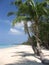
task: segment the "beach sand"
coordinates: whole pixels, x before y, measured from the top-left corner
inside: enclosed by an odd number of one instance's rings
[[[32,46],[26,45],[18,45],[16,46],[2,49],[0,49],[0,65],[43,65],[40,60],[39,57],[37,57],[35,56],[33,51],[31,47]],[[42,50],[44,54],[44,55],[48,60],[49,58],[49,50]]]

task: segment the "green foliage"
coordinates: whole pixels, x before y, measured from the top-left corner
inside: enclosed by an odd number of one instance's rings
[[[10,16],[15,14],[16,16],[16,12],[10,12],[6,15],[9,16]]]
[[[40,34],[39,32],[40,36],[39,34],[41,41],[42,39],[42,43],[45,43],[42,45],[48,45],[49,47],[49,22],[40,22],[39,28]],[[47,46],[47,48],[48,48],[48,47]]]
[[[45,23],[43,24],[43,23],[40,23],[41,21],[43,21],[44,18],[46,19],[47,17],[49,17],[49,1],[48,0],[42,1],[42,2],[38,2],[38,1],[37,2],[34,2],[34,0],[26,0],[24,2],[22,0],[15,0],[12,4],[14,4],[19,9],[14,13],[14,12],[11,12],[8,14],[8,17],[9,15],[13,15],[13,14],[16,15],[16,18],[13,20],[13,27],[17,22],[21,22],[22,20],[26,22],[24,23],[24,28],[27,29],[25,30],[27,33],[28,34],[28,37],[32,38],[32,36],[30,36],[30,33],[33,33],[34,32],[34,36],[35,36],[35,38],[38,38],[38,35],[35,35],[35,34],[39,34],[40,33],[40,36],[39,36],[41,40],[44,38],[42,36],[44,36],[44,34],[43,34],[44,32],[43,32],[43,28],[44,30],[48,30],[47,26],[46,26],[46,29],[44,29],[45,26]],[[29,30],[28,26],[27,26],[27,22],[30,21],[32,23],[34,22],[35,27],[32,26],[33,27],[33,31],[31,32]],[[39,32],[38,31],[37,28],[39,28]],[[33,38],[33,40],[36,40]],[[36,43],[36,41],[33,42]],[[41,18],[43,18],[42,20]],[[32,30],[32,28],[30,28]],[[42,34],[41,31],[42,31]],[[40,24],[39,23],[40,23]],[[48,24],[47,24],[48,25]]]
[[[40,38],[42,43],[39,45],[46,47],[48,50],[49,48],[49,22],[40,22],[39,25],[39,29],[40,33],[39,34],[39,38]],[[32,40],[34,45],[36,46],[36,40],[34,36],[32,36]],[[23,44],[28,45],[32,45],[28,42],[30,42],[29,38],[28,41],[23,43]]]
[[[21,44],[25,45],[31,45],[28,41]]]
[[[22,16],[26,16],[27,18],[30,17],[32,19],[30,21],[34,20],[35,22],[38,18],[39,20],[41,16],[44,15],[48,15],[49,8],[48,10],[47,7],[47,1],[45,0],[44,2],[40,2],[39,4],[38,0],[36,4],[34,1],[35,0],[25,0],[24,2],[21,0],[16,0],[12,3],[16,6],[17,6],[18,10],[19,11],[13,12],[8,13],[8,16],[15,14],[14,15],[16,14],[17,18],[16,16],[17,19],[20,15],[22,18]],[[19,17],[19,19],[20,19],[20,18]],[[24,19],[24,18],[23,17],[23,19]],[[17,23],[17,20],[16,21]]]

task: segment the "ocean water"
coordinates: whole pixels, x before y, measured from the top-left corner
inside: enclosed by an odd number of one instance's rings
[[[6,48],[16,46],[14,45],[10,45],[4,44],[0,44],[0,48]]]

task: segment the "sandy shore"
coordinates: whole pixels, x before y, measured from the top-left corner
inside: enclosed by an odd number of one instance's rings
[[[0,49],[0,65],[43,65],[40,60],[36,57],[35,56],[33,51],[31,47],[32,46],[23,45],[19,45],[17,46],[8,48]],[[44,55],[48,60],[49,58],[49,51],[47,50],[42,50],[44,54]]]

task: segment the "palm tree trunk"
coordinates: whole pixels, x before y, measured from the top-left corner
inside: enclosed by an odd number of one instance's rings
[[[33,43],[33,41],[30,35],[27,23],[25,22],[24,21],[24,26],[25,30],[28,35],[29,39],[29,41],[35,54],[39,53],[37,51],[37,49]]]
[[[39,38],[39,33],[38,26],[38,22],[36,22],[35,25],[35,33],[36,37],[37,47],[38,53],[42,62],[44,61],[44,56],[41,50]]]

